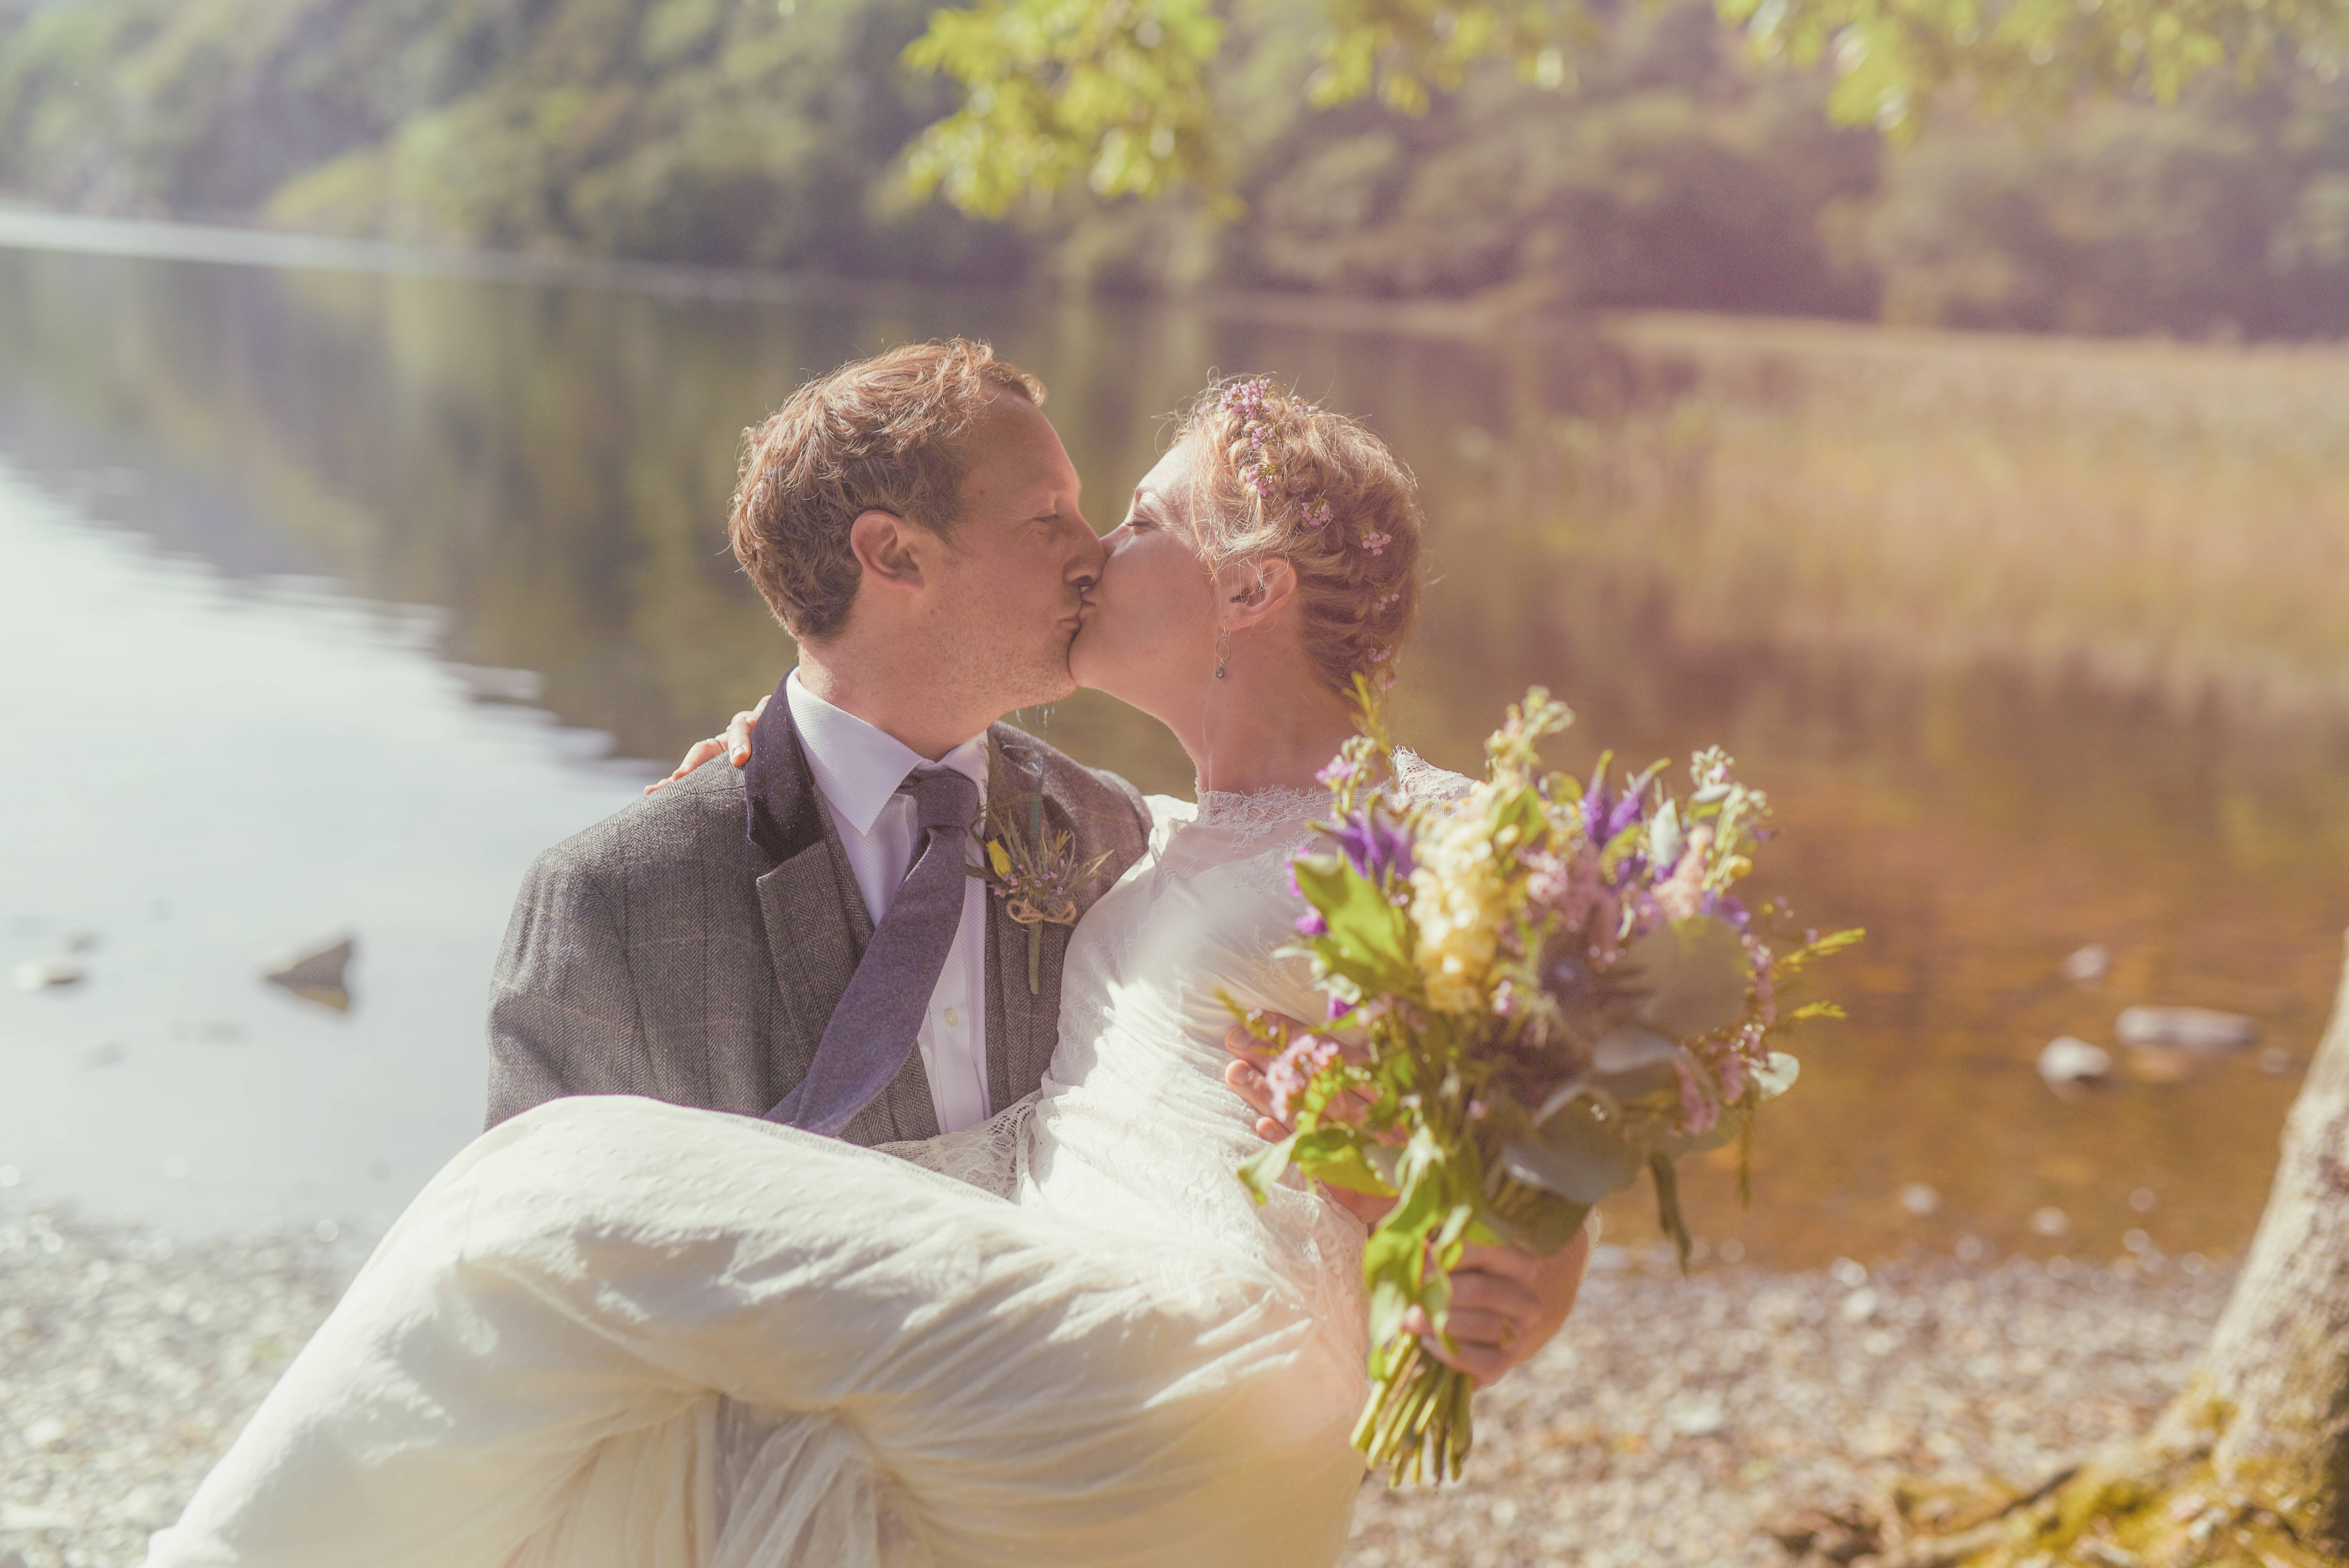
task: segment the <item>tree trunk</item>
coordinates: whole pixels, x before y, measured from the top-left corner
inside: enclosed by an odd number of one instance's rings
[[[2213,1480],[2220,1488],[2259,1495],[2304,1539],[2349,1560],[2349,965],[2345,966],[2331,1022],[2285,1124],[2279,1170],[2254,1242],[2197,1376],[2156,1428],[2155,1441],[2189,1453],[2207,1444]]]
[[[1847,1548],[1829,1553],[1821,1536],[1781,1537],[1794,1550],[1883,1568],[2048,1568],[2076,1563],[2106,1568],[2339,1568],[2349,1563],[2349,965],[2345,965],[2332,1018],[2283,1130],[2282,1156],[2268,1205],[2234,1289],[2195,1375],[2147,1433],[2022,1496],[1984,1502],[1970,1513],[1979,1522],[1953,1532],[1921,1533],[1899,1500],[1886,1509],[1817,1517],[1847,1530]]]

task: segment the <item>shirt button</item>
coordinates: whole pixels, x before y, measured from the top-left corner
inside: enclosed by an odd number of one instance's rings
[[[944,1012],[944,1021],[948,1028],[960,1028],[961,1019],[958,1010],[949,1006]]]

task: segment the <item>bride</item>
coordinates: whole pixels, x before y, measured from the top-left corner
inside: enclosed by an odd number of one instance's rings
[[[1071,655],[1075,675],[1168,723],[1197,767],[1200,805],[1154,799],[1153,850],[1084,915],[1065,957],[1057,1051],[1040,1093],[967,1132],[869,1150],[764,1121],[620,1096],[554,1100],[492,1130],[452,1161],[412,1203],[176,1525],[152,1541],[155,1568],[212,1564],[781,1568],[786,1565],[1316,1565],[1338,1559],[1363,1467],[1348,1437],[1364,1398],[1360,1218],[1294,1179],[1258,1207],[1233,1175],[1258,1135],[1225,1080],[1230,1006],[1319,1016],[1308,973],[1280,952],[1295,914],[1284,862],[1328,798],[1312,779],[1349,734],[1351,678],[1382,678],[1415,614],[1419,517],[1408,473],[1362,426],[1253,380],[1210,388],[1116,529]],[[1441,792],[1458,782],[1407,760],[1402,789]]]

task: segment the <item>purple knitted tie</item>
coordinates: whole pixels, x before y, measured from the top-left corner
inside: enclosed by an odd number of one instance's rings
[[[965,903],[968,838],[978,809],[978,786],[966,775],[949,769],[924,768],[911,774],[898,789],[916,801],[917,833],[914,861],[863,955],[815,1049],[810,1068],[799,1085],[767,1114],[767,1119],[827,1136],[836,1136],[895,1078],[916,1045],[918,1031],[957,930]]]

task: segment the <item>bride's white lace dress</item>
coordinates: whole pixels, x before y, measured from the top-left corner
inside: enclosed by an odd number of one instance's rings
[[[761,1121],[619,1097],[554,1101],[483,1135],[419,1194],[187,1511],[150,1548],[150,1564],[432,1564],[436,1568],[857,1568],[864,1564],[1326,1565],[1339,1555],[1362,1468],[1348,1437],[1364,1395],[1358,1222],[1298,1184],[1257,1206],[1232,1172],[1258,1145],[1247,1109],[1222,1082],[1229,1002],[1312,1017],[1319,1002],[1299,961],[1277,957],[1295,914],[1284,863],[1327,796],[1286,792],[1164,803],[1155,847],[1080,923],[1065,962],[1059,1050],[1040,1093],[981,1128],[926,1143],[868,1151]]]

